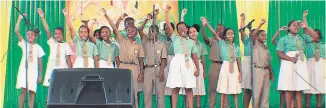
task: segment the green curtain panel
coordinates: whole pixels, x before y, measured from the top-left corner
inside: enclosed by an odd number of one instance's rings
[[[279,28],[283,26],[287,26],[289,21],[294,20],[301,20],[302,22],[302,15],[304,10],[309,10],[308,16],[307,17],[308,25],[313,29],[320,29],[323,37],[323,41],[325,42],[325,1],[270,1],[269,4],[269,17],[267,33],[267,45],[269,50],[272,57],[271,65],[272,65],[274,72],[275,82],[271,82],[270,94],[270,98],[269,102],[270,106],[274,108],[279,107],[280,102],[280,98],[279,91],[277,91],[278,77],[279,76],[280,60],[276,53],[276,47],[271,41],[272,38]],[[313,95],[311,103],[311,107],[317,107],[316,99]],[[286,31],[280,32],[280,36],[277,40],[281,37],[285,35],[286,35]],[[323,98],[323,107],[325,107],[325,98]],[[301,29],[299,34],[302,35],[303,33],[303,29]],[[304,104],[304,96],[302,100]]]
[[[44,50],[46,55],[42,57],[43,63],[43,76],[45,75],[46,65],[48,61],[48,58],[50,51],[47,41],[46,33],[45,33],[41,19],[37,12],[37,8],[41,8],[45,13],[45,17],[49,25],[52,34],[55,27],[59,26],[64,27],[65,25],[64,17],[61,11],[65,6],[65,1],[13,1],[12,6],[10,28],[10,34],[8,51],[7,68],[5,87],[4,102],[4,108],[18,108],[18,101],[21,90],[16,89],[16,85],[18,70],[20,63],[22,55],[22,51],[18,45],[18,39],[14,31],[15,25],[19,16],[18,10],[16,11],[15,7],[19,8],[22,12],[27,14],[27,19],[29,19],[31,23],[38,27],[42,33],[37,37],[36,43],[40,45]],[[45,102],[47,94],[48,89],[44,87],[43,82],[38,85],[35,101],[34,108],[45,108]],[[28,30],[33,28],[25,25],[24,21],[21,21],[20,32],[24,38]],[[24,108],[27,108],[26,103]]]

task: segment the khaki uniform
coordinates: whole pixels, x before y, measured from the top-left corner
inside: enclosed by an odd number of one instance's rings
[[[142,40],[145,53],[145,65],[144,79],[143,88],[144,96],[145,108],[152,108],[152,103],[153,87],[155,83],[158,102],[158,108],[165,108],[164,96],[165,94],[165,84],[166,80],[162,81],[164,82],[159,81],[159,77],[158,79],[160,68],[164,65],[161,65],[161,59],[166,59],[167,57],[167,51],[165,46],[163,42],[159,39],[154,43],[153,44],[153,40],[149,40],[146,37],[142,39]],[[156,65],[154,62],[154,57],[156,57]]]
[[[269,72],[268,67],[270,63],[270,54],[265,44],[258,42],[256,39],[253,51],[254,69],[253,77],[254,81],[253,80],[254,86],[253,87],[254,93],[253,91],[254,103],[254,108],[269,108],[269,95],[270,91]]]
[[[222,61],[220,55],[220,48],[216,39],[212,38],[210,38],[209,47],[210,45],[211,50],[209,54],[209,58],[211,61],[209,73],[209,85],[210,99],[209,108],[215,108],[216,104],[216,96],[217,91],[216,91],[218,79],[219,78],[219,74],[222,63]],[[228,101],[224,101],[226,102],[224,105],[228,106]],[[224,98],[227,99],[229,98]]]
[[[120,68],[125,69],[129,69],[132,71],[133,77],[134,87],[135,93],[135,100],[136,108],[138,108],[138,99],[137,97],[138,91],[141,91],[141,87],[140,83],[137,82],[137,80],[139,72],[139,65],[138,67],[139,62],[138,58],[144,57],[144,51],[142,45],[138,43],[135,41],[131,42],[129,39],[125,38],[121,37],[123,36],[119,36],[118,35],[117,40],[120,46],[120,55],[119,57],[121,62],[120,63]]]

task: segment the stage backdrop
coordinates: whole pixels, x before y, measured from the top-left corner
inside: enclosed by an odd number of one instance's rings
[[[238,1],[155,1],[139,1],[132,0],[128,1],[98,2],[90,1],[79,2],[65,1],[51,1],[47,2],[43,1],[1,1],[1,31],[0,43],[1,41],[0,53],[1,58],[0,65],[0,107],[9,108],[14,108],[18,107],[18,98],[20,91],[15,88],[17,79],[17,73],[21,58],[21,50],[18,46],[18,40],[14,32],[14,26],[19,15],[14,7],[18,7],[22,12],[28,14],[27,18],[41,30],[41,34],[37,38],[37,42],[44,50],[46,54],[43,58],[43,75],[45,74],[46,66],[49,54],[49,47],[46,43],[47,38],[40,19],[37,13],[37,8],[42,8],[45,13],[45,17],[49,24],[51,31],[58,26],[66,27],[64,17],[61,11],[63,8],[67,8],[72,16],[73,21],[76,31],[81,24],[80,20],[96,18],[99,22],[96,28],[104,25],[109,26],[107,22],[100,14],[100,8],[103,7],[108,10],[109,15],[116,21],[123,12],[136,19],[136,26],[140,25],[144,19],[146,14],[151,12],[154,4],[160,9],[159,20],[160,24],[164,22],[164,17],[163,8],[167,4],[172,5],[171,18],[175,24],[179,21],[181,10],[185,8],[189,9],[185,18],[185,22],[190,25],[195,24],[200,24],[199,17],[207,17],[210,23],[214,28],[218,24],[223,24],[227,27],[232,28],[235,32],[235,41],[241,48],[243,53],[243,45],[240,40],[238,32],[239,26],[239,16],[242,12],[246,14],[246,23],[253,19],[256,19],[253,25],[253,29],[259,24],[261,17],[267,20],[265,24],[262,28],[267,31],[267,45],[272,57],[272,65],[276,82],[271,82],[270,103],[270,108],[279,108],[279,93],[277,89],[279,66],[279,60],[276,54],[276,48],[270,41],[275,32],[282,26],[286,26],[290,20],[302,20],[302,14],[304,10],[309,10],[308,20],[310,28],[317,28],[321,30],[324,37],[325,33],[325,1],[316,2],[310,1],[254,1],[250,2]],[[35,108],[45,108],[45,101],[47,94],[47,89],[42,86],[43,81],[38,87],[37,94],[35,100]],[[207,95],[201,98],[202,108],[208,108],[208,78],[205,81]],[[20,31],[24,37],[27,30],[31,28],[22,23]],[[180,95],[178,106],[180,108],[185,108],[184,102],[184,97]],[[68,29],[66,29],[66,36],[64,40],[70,43],[70,37]],[[243,107],[243,92],[239,98],[240,107]],[[170,100],[166,96],[166,107],[170,108]],[[230,95],[229,101],[231,107],[234,107],[233,99]],[[207,56],[207,67],[206,72],[208,72],[210,63]],[[316,107],[316,101],[313,97],[312,107]],[[142,98],[140,102],[140,108],[144,107]],[[199,33],[199,40],[203,42],[201,33]],[[217,108],[219,107],[220,101],[218,96],[217,103]],[[123,22],[121,22],[120,29],[123,29]],[[280,37],[284,36],[286,32],[282,32]],[[209,37],[213,36],[208,32]],[[152,101],[155,102],[155,96]],[[208,51],[210,50],[207,45]]]

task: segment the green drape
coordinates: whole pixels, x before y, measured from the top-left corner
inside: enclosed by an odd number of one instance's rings
[[[302,15],[304,10],[309,10],[308,16],[307,17],[308,25],[313,29],[320,29],[323,36],[325,35],[325,1],[270,1],[269,4],[269,17],[267,33],[267,45],[271,55],[272,59],[271,64],[274,70],[275,82],[271,83],[270,94],[270,99],[269,101],[270,107],[279,107],[280,102],[280,98],[279,91],[277,91],[278,77],[279,76],[280,60],[277,55],[276,52],[276,47],[275,45],[271,43],[272,38],[279,28],[283,26],[287,26],[289,21],[294,20],[301,20],[302,22]],[[313,95],[311,103],[311,107],[317,107],[316,103],[316,99]],[[286,35],[286,31],[280,32],[280,36],[277,40],[281,37],[285,35]],[[303,33],[303,29],[300,29],[300,33],[298,34],[302,35]],[[323,97],[323,103],[325,108],[325,100]],[[302,97],[302,100],[304,104],[304,97]],[[325,41],[324,36],[323,38],[324,43]]]
[[[41,33],[36,39],[36,43],[42,47],[45,52],[45,56],[42,57],[43,63],[43,76],[45,75],[46,65],[48,61],[48,57],[50,52],[49,47],[47,43],[47,39],[46,34],[43,27],[41,19],[37,12],[37,8],[41,8],[45,13],[45,17],[49,25],[52,34],[55,27],[60,26],[64,27],[65,25],[64,17],[61,11],[65,6],[65,1],[13,1],[12,6],[10,26],[10,34],[8,51],[7,68],[5,87],[4,102],[4,108],[18,108],[18,103],[20,92],[20,90],[16,89],[16,85],[18,70],[20,63],[22,55],[22,50],[18,46],[18,39],[14,31],[15,25],[19,15],[18,11],[14,7],[19,8],[22,12],[27,14],[27,19],[29,19],[31,23],[35,25],[40,29]],[[48,89],[44,87],[43,82],[38,85],[37,92],[36,94],[34,108],[45,108],[45,100],[47,96],[47,91]],[[25,39],[27,29],[28,31],[32,27],[24,25],[24,21],[21,21],[20,32]],[[24,108],[27,108],[27,101]]]

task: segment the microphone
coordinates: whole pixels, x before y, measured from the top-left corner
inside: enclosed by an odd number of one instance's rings
[[[24,20],[26,24],[30,24],[30,22],[23,14],[17,7],[15,7],[16,9],[20,14],[21,15],[22,15]]]
[[[239,29],[239,31],[244,31],[246,27],[247,28],[248,28],[250,31],[252,27],[252,23],[256,20],[254,19],[252,20],[244,27]]]
[[[247,27],[250,31],[252,27],[252,23],[256,20],[254,19],[252,20],[248,23],[246,27]]]

